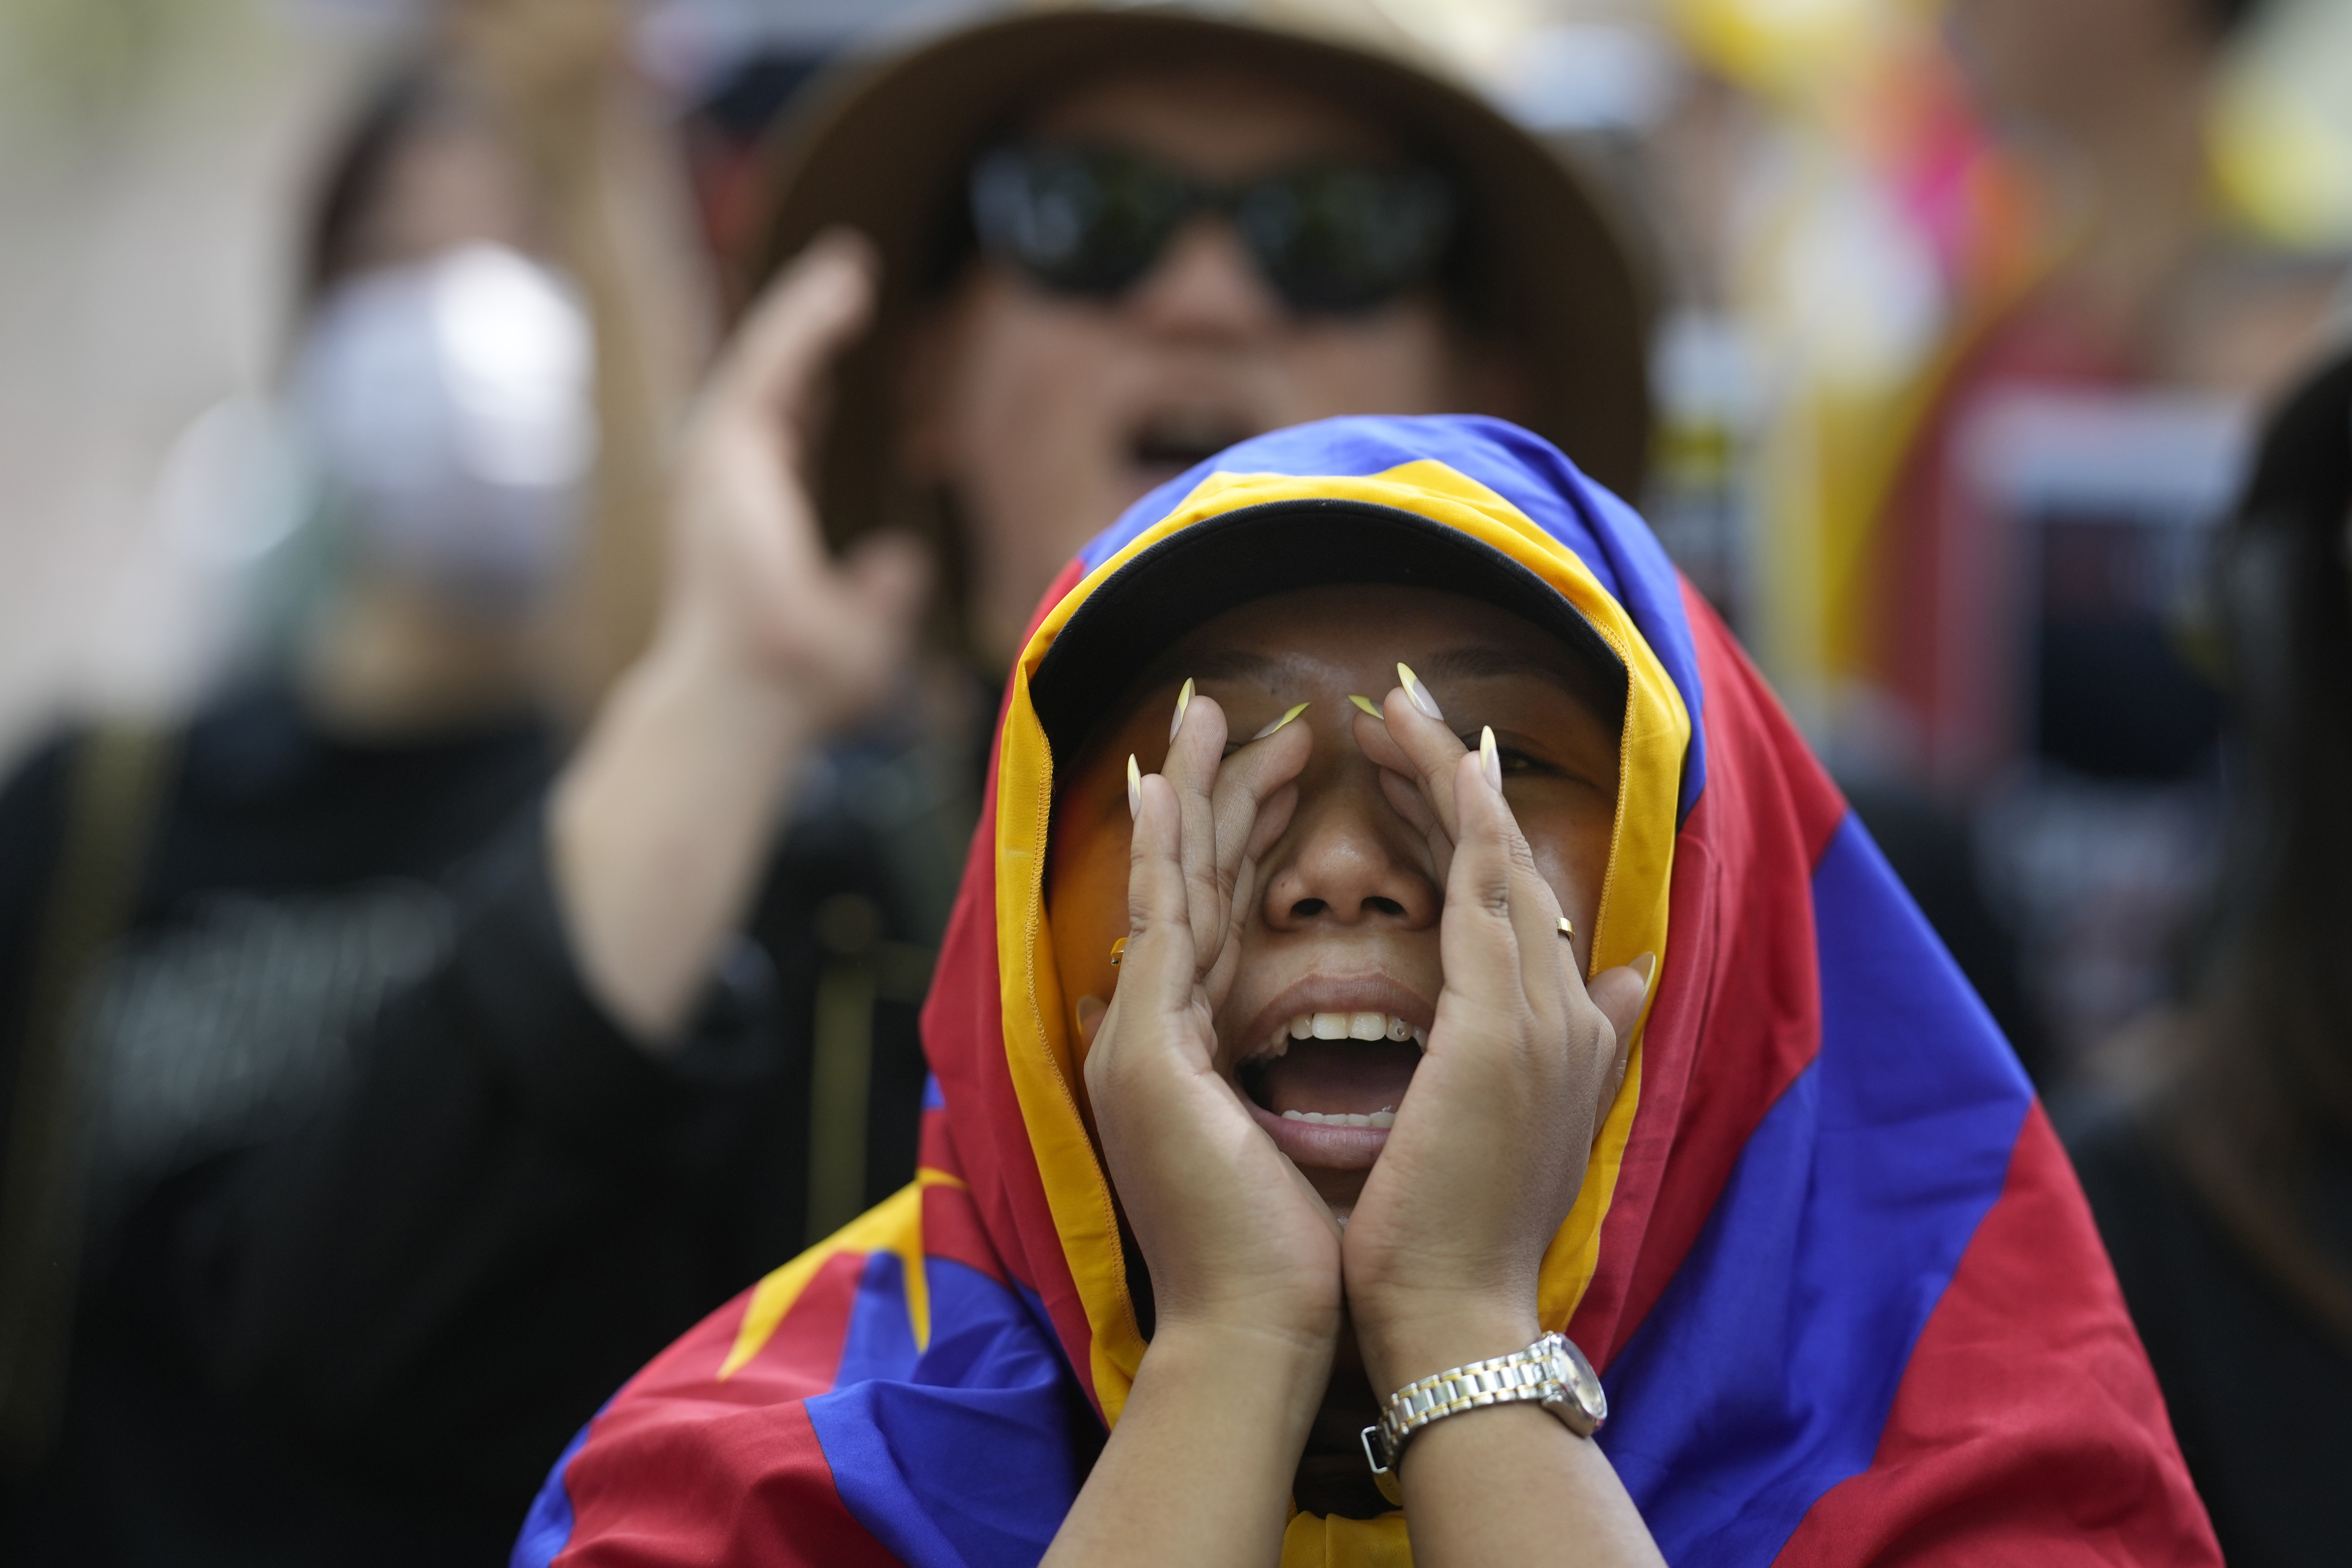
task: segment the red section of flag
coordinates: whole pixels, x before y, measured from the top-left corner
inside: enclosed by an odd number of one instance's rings
[[[573,1546],[556,1556],[554,1568],[657,1568],[720,1563],[762,1568],[803,1564],[886,1564],[893,1561],[845,1511],[801,1400],[832,1388],[866,1258],[864,1253],[840,1253],[826,1260],[792,1305],[761,1352],[722,1383],[716,1374],[733,1347],[751,1291],[691,1331],[642,1371],[593,1424],[590,1438],[565,1468],[562,1481],[574,1510]],[[776,1538],[774,1518],[795,1520],[788,1541]]]
[[[554,1568],[895,1568],[897,1560],[856,1521],[843,1504],[803,1403],[765,1404],[715,1416],[707,1403],[695,1407],[689,1420],[663,1421],[663,1402],[641,1395],[631,1403],[631,1415],[654,1408],[616,1442],[605,1443],[604,1431],[572,1460],[566,1479],[575,1503],[574,1542],[554,1559]],[[624,1502],[606,1512],[598,1505],[608,1482]],[[583,1465],[593,1472],[583,1488]]]
[[[947,1113],[943,1107],[928,1108],[922,1112],[919,1125],[917,1163],[919,1168],[944,1172],[962,1178],[964,1174],[954,1151]]]
[[[1779,1556],[1780,1564],[2002,1563],[2218,1566],[2222,1559],[2171,1435],[2164,1405],[2071,1167],[2037,1102],[2023,1122],[2002,1194],[1987,1215],[1914,1349],[1871,1468],[1823,1495]]]
[[[935,1184],[925,1188],[922,1194],[923,1250],[926,1257],[960,1262],[1000,1283],[1006,1283],[1004,1270],[968,1190]]]
[[[744,1316],[758,1288],[748,1289],[687,1332],[633,1377],[597,1420],[593,1446],[643,1398],[659,1399],[674,1394],[751,1404],[821,1393],[832,1387],[866,1261],[864,1253],[842,1253],[828,1259],[814,1274],[779,1322],[765,1349],[733,1376],[721,1383],[719,1373],[733,1351]]]
[[[810,1397],[833,1388],[868,1254],[845,1251],[826,1258],[786,1311],[766,1343],[726,1382],[717,1385],[723,1399],[730,1389],[742,1389],[735,1397],[765,1401]],[[710,1398],[711,1389],[702,1379],[678,1385],[698,1399]],[[640,1393],[659,1393],[658,1386],[645,1385],[641,1377]]]
[[[1821,1016],[1811,893],[1811,870],[1846,814],[1843,800],[1712,609],[1685,582],[1683,591],[1704,687],[1707,781],[1676,839],[1665,972],[1644,1037],[1642,1100],[1603,1233],[1599,1270],[1569,1332],[1603,1367],[1646,1318],[1701,1231],[1754,1128],[1819,1050]]]

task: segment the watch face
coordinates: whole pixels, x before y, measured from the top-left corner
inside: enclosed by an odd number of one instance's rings
[[[1580,1428],[1588,1432],[1597,1429],[1608,1417],[1608,1400],[1596,1373],[1574,1343],[1561,1337],[1554,1358],[1558,1379],[1583,1419]]]

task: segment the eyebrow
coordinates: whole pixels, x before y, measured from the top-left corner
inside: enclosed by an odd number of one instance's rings
[[[1442,678],[1462,679],[1524,675],[1535,677],[1558,684],[1566,683],[1559,661],[1494,645],[1469,645],[1431,653],[1423,660],[1425,672]]]
[[[1443,681],[1518,676],[1535,679],[1559,689],[1602,718],[1622,727],[1629,694],[1622,668],[1603,670],[1572,652],[1564,659],[1499,645],[1480,643],[1435,651],[1425,658],[1425,673]]]

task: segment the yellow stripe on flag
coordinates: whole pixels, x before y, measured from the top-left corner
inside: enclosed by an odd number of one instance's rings
[[[826,1239],[763,1278],[752,1289],[732,1349],[717,1374],[721,1381],[731,1376],[762,1350],[794,1303],[822,1268],[837,1255],[890,1252],[900,1258],[909,1321],[919,1352],[928,1347],[930,1325],[927,1275],[922,1263],[921,1189],[936,1185],[963,1186],[961,1180],[947,1173],[923,1168],[913,1182]]]

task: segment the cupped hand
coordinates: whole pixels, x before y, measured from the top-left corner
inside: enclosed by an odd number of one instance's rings
[[[1544,1251],[1576,1201],[1595,1129],[1623,1079],[1626,1046],[1648,986],[1645,973],[1624,965],[1583,981],[1573,944],[1559,933],[1560,900],[1543,878],[1504,795],[1493,753],[1472,750],[1400,689],[1389,694],[1381,721],[1359,716],[1352,726],[1392,803],[1427,836],[1446,889],[1440,933],[1444,982],[1426,1049],[1344,1234],[1343,1262],[1348,1305],[1377,1393],[1459,1363],[1517,1349],[1537,1336],[1538,1275]]]
[[[660,637],[665,649],[752,682],[793,704],[805,730],[819,734],[865,717],[898,688],[908,667],[930,572],[923,550],[904,535],[871,535],[836,561],[828,551],[812,494],[832,363],[861,334],[872,311],[878,260],[868,241],[838,229],[819,237],[766,289],[716,370],[691,416],[682,443],[675,518],[673,574]]]
[[[1238,960],[1238,933],[1253,905],[1260,858],[1281,835],[1297,804],[1297,780],[1313,744],[1307,725],[1289,725],[1224,757],[1226,718],[1213,699],[1192,698],[1160,774],[1129,774],[1133,823],[1129,884],[1129,934],[1108,1011],[1081,1020],[1092,1027],[1085,1079],[1111,1177],[1150,1273],[1159,1337],[1195,1328],[1275,1335],[1327,1364],[1340,1319],[1339,1229],[1313,1188],[1255,1123],[1221,1061],[1213,1020],[1232,984]]]

